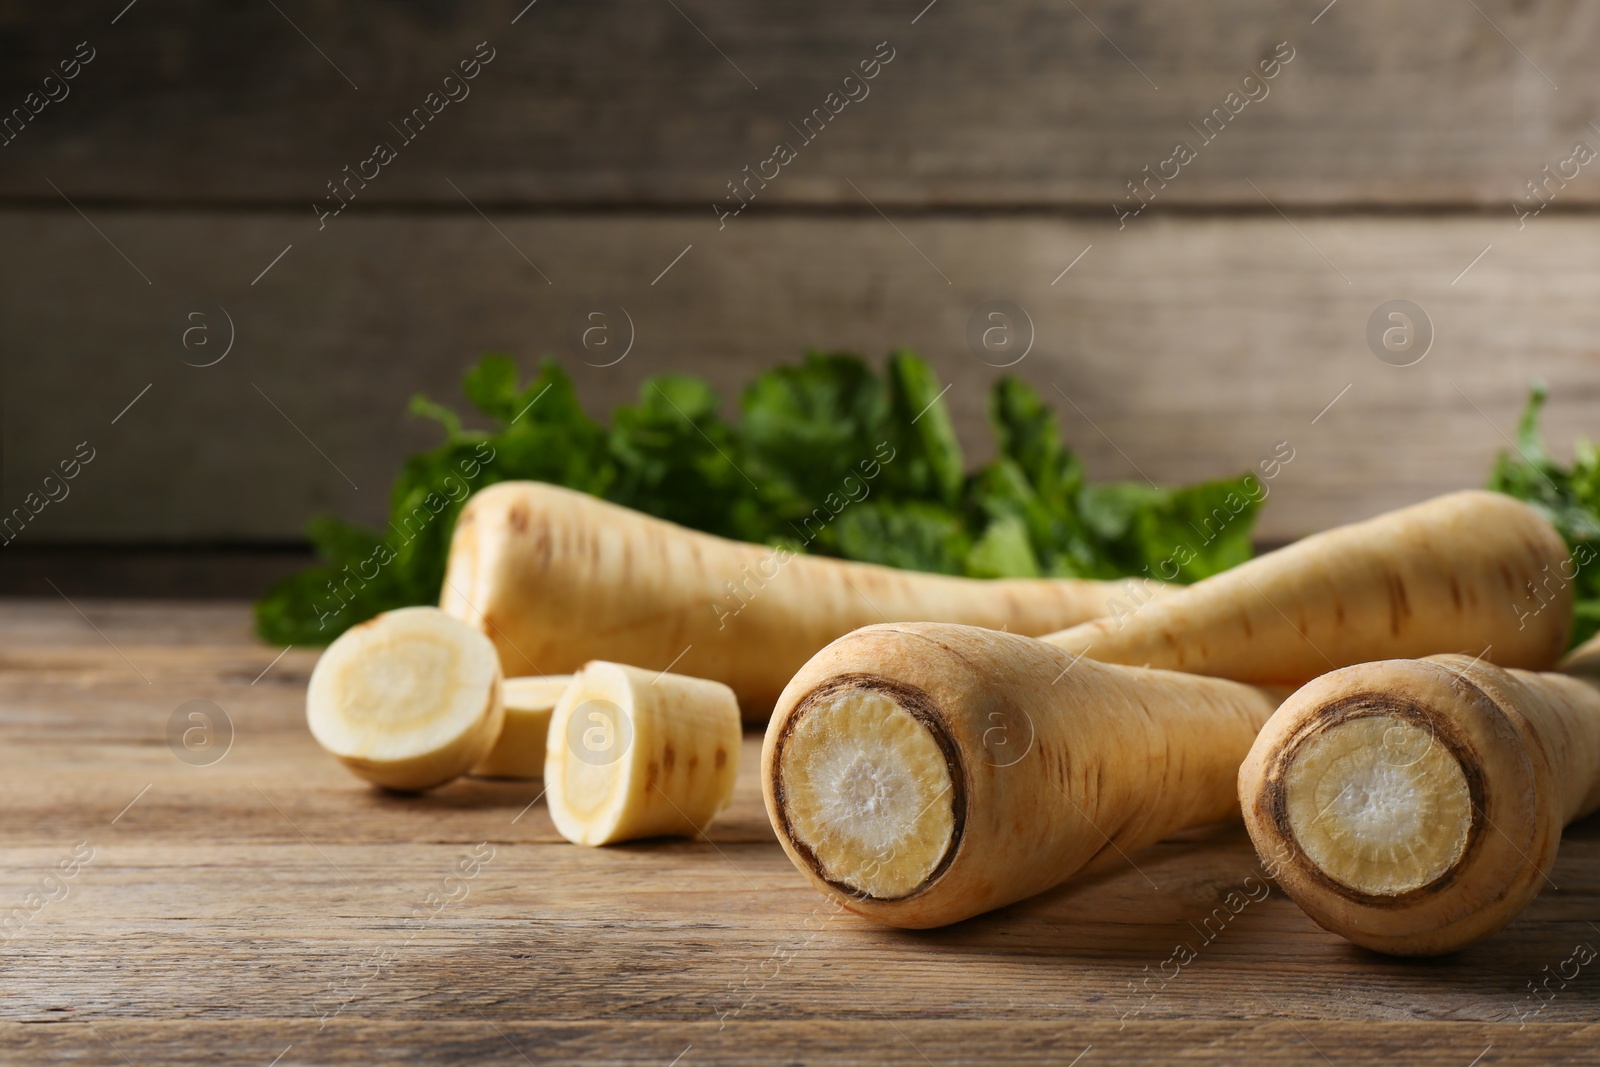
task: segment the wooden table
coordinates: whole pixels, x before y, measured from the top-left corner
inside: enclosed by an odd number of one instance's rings
[[[386,795],[352,778],[314,745],[303,723],[303,691],[316,653],[256,644],[245,606],[52,601],[0,603],[0,835],[5,921],[0,1060],[119,1064],[526,1063],[595,1062],[651,1065],[768,1062],[896,1064],[1080,1063],[1477,1064],[1597,1062],[1600,960],[1572,972],[1574,947],[1600,942],[1600,820],[1571,829],[1548,888],[1510,930],[1456,957],[1424,963],[1376,957],[1318,929],[1278,892],[1231,913],[1222,902],[1258,869],[1243,831],[1234,828],[1159,844],[1129,867],[940,932],[887,931],[826,907],[777,848],[761,808],[754,773],[759,737],[746,737],[736,804],[705,839],[586,850],[561,841],[532,785],[463,780],[421,798]],[[179,761],[167,739],[173,712],[193,700],[214,702],[232,723],[231,748],[206,767]],[[1195,957],[1181,968],[1171,961],[1181,944]],[[218,747],[228,731],[213,711]]]

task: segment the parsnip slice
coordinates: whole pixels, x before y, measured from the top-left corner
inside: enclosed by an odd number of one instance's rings
[[[543,776],[549,726],[553,711],[562,694],[572,681],[572,675],[554,675],[511,678],[504,681],[505,720],[498,740],[488,754],[471,772],[480,777],[515,779],[537,779]]]
[[[731,800],[741,739],[739,708],[732,690],[720,683],[594,660],[583,667],[560,698],[551,720],[545,766],[546,798],[555,827],[565,838],[578,844],[597,845],[659,835],[690,836],[704,828]]]
[[[412,607],[385,613],[344,633],[326,650],[312,673],[307,698],[307,717],[313,737],[355,774],[379,785],[398,790],[424,790],[454,779],[480,761],[496,742],[504,719],[501,670],[494,646],[481,632],[432,607]]]

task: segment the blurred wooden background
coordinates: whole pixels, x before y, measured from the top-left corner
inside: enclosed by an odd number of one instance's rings
[[[747,4],[716,0],[652,2],[112,3],[0,6],[0,108],[21,107],[73,53],[94,55],[0,150],[0,348],[4,352],[3,505],[8,512],[84,440],[97,457],[6,551],[46,553],[64,545],[292,547],[313,510],[380,522],[396,463],[436,437],[402,412],[416,390],[455,402],[460,370],[485,349],[562,359],[596,414],[634,395],[643,376],[671,369],[704,374],[730,403],[753,372],[817,346],[873,355],[907,344],[935,362],[974,457],[987,452],[983,386],[1002,372],[966,339],[975,310],[998,299],[1026,310],[1034,343],[1013,370],[1045,391],[1097,477],[1187,480],[1233,474],[1290,445],[1259,532],[1273,542],[1482,480],[1536,376],[1551,382],[1550,437],[1564,455],[1575,435],[1600,433],[1600,161],[1576,162],[1576,144],[1600,150],[1600,6],[1575,3],[1240,0],[1197,7],[1176,2]],[[1414,301],[1431,319],[1435,339],[1422,362],[1394,367],[1368,349],[1368,316],[1395,299]],[[613,366],[573,341],[572,320],[594,308],[625,309],[634,343]],[[739,216],[719,222],[714,206],[783,140],[798,153]],[[394,129],[474,53],[492,57],[409,144]],[[384,141],[397,157],[320,224],[314,206]],[[1167,161],[1180,141],[1196,151],[1136,218],[1128,183]],[[856,96],[807,144],[794,127],[846,89]],[[844,83],[862,61],[893,54],[870,81]],[[1293,53],[1270,81],[1245,83],[1261,62]],[[1210,142],[1196,131],[1215,108],[1229,120]]]

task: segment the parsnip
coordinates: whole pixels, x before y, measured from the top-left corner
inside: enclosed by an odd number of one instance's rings
[[[1600,644],[1600,638],[1575,651],[1559,674],[1508,670],[1459,655],[1368,663],[1326,674],[1295,693],[1268,722],[1240,770],[1239,787],[1247,828],[1281,887],[1319,924],[1363,946],[1398,955],[1431,955],[1453,951],[1488,936],[1512,920],[1543,886],[1555,859],[1563,825],[1600,808]]]
[[[762,784],[769,817],[786,852],[817,888],[852,910],[886,925],[920,928],[951,923],[1049,889],[1094,861],[1112,863],[1178,829],[1238,818],[1235,781],[1238,765],[1277,702],[1261,690],[1220,679],[1095,663],[1021,636],[950,624],[901,624],[868,627],[835,641],[804,666],[783,692],[767,731],[762,756]]]
[[[690,836],[701,830],[731,801],[741,741],[739,709],[732,691],[721,683],[594,660],[580,670],[561,696],[551,720],[544,775],[548,807],[558,832],[576,844],[599,845],[658,835]]]
[[[514,779],[536,779],[542,777],[545,761],[547,736],[552,713],[560,697],[571,681],[570,675],[507,678],[503,685],[505,718],[498,740],[488,754],[472,771],[475,776]]]
[[[466,772],[493,747],[503,722],[502,675],[494,647],[481,632],[429,606],[391,611],[350,629],[328,647],[312,672],[307,695],[307,718],[314,738],[359,777],[397,790],[420,790],[440,785]]]
[[[1106,662],[1153,666],[1261,684],[1295,686],[1335,668],[1371,660],[1462,652],[1506,666],[1545,670],[1557,662],[1569,638],[1573,598],[1569,553],[1560,535],[1534,509],[1498,493],[1470,491],[1451,494],[1363,522],[1314,535],[1128,612],[1092,621],[1043,638],[1054,645]]]
[[[1159,595],[1166,587],[1139,579],[1116,583],[1073,580],[979,580],[926,574],[802,555],[699,533],[563,488],[532,482],[507,482],[487,488],[471,498],[455,527],[441,603],[444,610],[484,630],[495,643],[508,674],[572,671],[596,656],[716,680],[733,687],[748,718],[761,721],[792,674],[827,642],[865,624],[904,619],[954,621],[1038,635],[1106,613],[1115,601],[1135,602]]]

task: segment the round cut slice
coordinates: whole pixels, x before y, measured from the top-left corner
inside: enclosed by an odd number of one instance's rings
[[[811,854],[825,879],[876,900],[903,897],[919,889],[938,868],[953,844],[955,821],[951,774],[947,758],[928,726],[881,690],[851,687],[821,698],[799,715],[784,742],[779,767],[785,817],[791,838]]]
[[[359,776],[386,787],[406,790],[427,789],[466,773],[494,745],[503,721],[501,670],[493,645],[481,632],[429,606],[387,612],[344,633],[326,650],[312,673],[307,698],[308,723],[316,740]]]
[[[480,777],[526,780],[541,778],[544,772],[548,732],[553,710],[572,680],[570,675],[511,677],[503,681],[505,718],[499,738],[492,749],[471,772]]]
[[[548,810],[556,829],[569,840],[582,845],[603,845],[652,836],[691,836],[702,831],[731,800],[737,773],[737,758],[741,741],[739,708],[732,690],[718,682],[593,660],[582,668],[559,698],[549,726],[544,775]]]
[[[1299,748],[1284,776],[1285,801],[1292,833],[1310,860],[1325,873],[1354,891],[1376,896],[1394,896],[1427,886],[1446,874],[1463,857],[1472,823],[1472,803],[1467,781],[1457,758],[1425,726],[1393,716],[1373,715],[1345,720],[1308,739]]]

